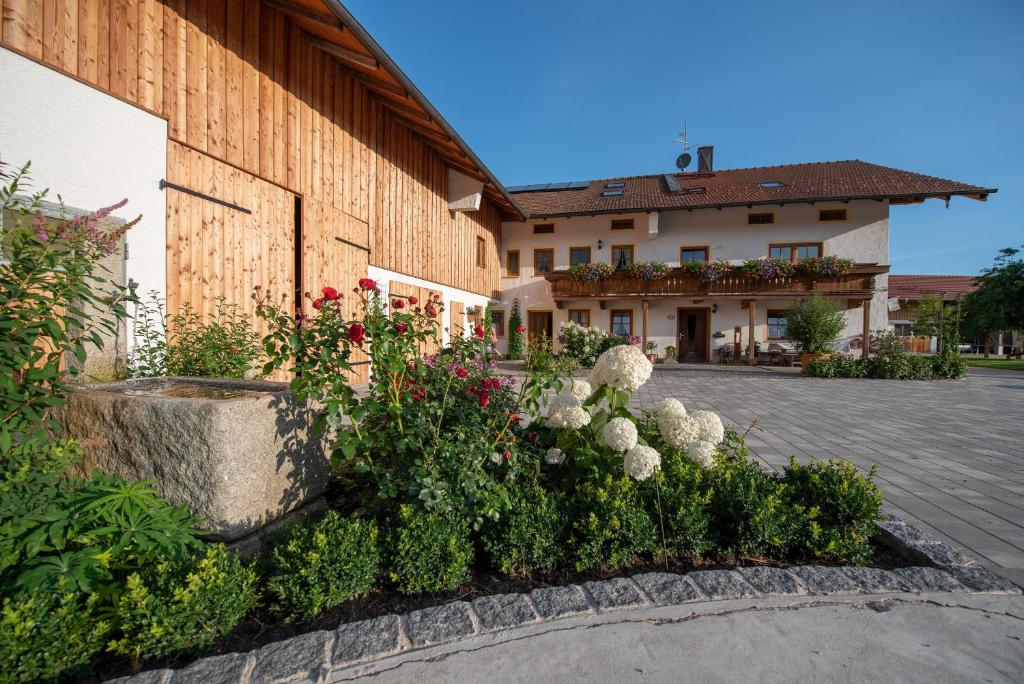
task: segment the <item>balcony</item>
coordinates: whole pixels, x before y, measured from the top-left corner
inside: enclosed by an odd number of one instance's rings
[[[888,272],[889,266],[874,264],[856,264],[852,270],[842,275],[832,276],[795,275],[770,279],[751,279],[739,274],[729,274],[714,282],[702,282],[698,276],[685,273],[679,268],[671,269],[666,277],[650,281],[615,274],[604,280],[589,282],[575,282],[570,277],[568,271],[555,271],[544,276],[550,283],[553,300],[558,301],[595,298],[600,300],[690,298],[751,299],[807,296],[817,294],[828,297],[865,299],[871,297],[876,288],[875,277]]]

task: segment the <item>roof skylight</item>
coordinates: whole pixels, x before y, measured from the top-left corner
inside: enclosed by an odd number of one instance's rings
[[[759,186],[766,188],[776,188],[785,187],[785,183],[775,180],[767,180],[761,182]]]
[[[608,197],[623,196],[623,190],[619,189],[617,190],[606,190],[602,192],[602,196]]]

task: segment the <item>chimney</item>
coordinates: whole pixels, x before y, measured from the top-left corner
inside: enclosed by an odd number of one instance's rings
[[[713,146],[702,146],[697,148],[698,162],[697,173],[711,173],[713,170]]]

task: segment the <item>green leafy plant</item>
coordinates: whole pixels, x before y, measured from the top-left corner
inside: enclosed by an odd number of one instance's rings
[[[835,561],[844,560],[857,564],[866,564],[872,553],[870,540],[881,513],[882,496],[877,486],[871,481],[877,471],[874,465],[867,475],[862,474],[849,462],[837,460],[813,462],[805,466],[798,464],[794,457],[784,472],[783,478],[791,502],[796,506],[812,512],[808,523],[797,533],[795,542],[810,556],[816,559]]]
[[[0,614],[0,684],[53,680],[70,674],[87,665],[94,656],[102,650],[111,627],[110,620],[100,617],[99,595],[84,596],[78,592],[67,590],[61,583],[54,589],[21,591],[3,598]]]
[[[273,548],[270,561],[270,576],[267,581],[270,591],[276,596],[281,608],[310,620],[323,611],[350,599],[363,595],[372,589],[380,571],[380,557],[377,526],[371,520],[345,520],[333,509],[315,524],[293,526],[284,540]]]
[[[147,301],[139,305],[136,318],[133,356],[130,365],[132,373],[135,377],[172,376],[238,378],[257,373],[259,360],[262,352],[259,337],[253,328],[250,318],[236,305],[228,304],[224,297],[217,298],[214,313],[207,317],[199,316],[188,302],[183,303],[176,314],[166,318],[158,293],[152,292]]]
[[[711,519],[709,509],[712,494],[707,483],[707,476],[703,468],[682,456],[678,450],[666,450],[662,463],[663,467],[660,476],[660,490],[655,497],[648,496],[647,507],[652,516],[664,523],[665,539],[669,553],[679,556],[700,556],[708,552],[713,546],[710,534]]]
[[[203,557],[176,562],[161,561],[151,568],[129,576],[123,593],[115,604],[118,633],[108,646],[108,650],[131,658],[137,668],[142,658],[166,656],[180,651],[195,651],[210,646],[217,638],[230,632],[241,618],[255,605],[259,597],[256,572],[241,563],[236,554],[229,553],[222,544],[209,547]]]
[[[834,344],[845,327],[845,318],[834,303],[818,295],[794,302],[785,312],[788,334],[799,346],[802,352],[809,354],[822,354],[831,352]]]
[[[449,514],[428,513],[416,506],[402,505],[390,522],[385,544],[390,579],[399,591],[409,594],[426,593],[454,590],[467,582],[470,577],[469,571],[474,559],[474,551],[468,526],[462,518]]]
[[[570,516],[572,523],[568,547],[572,552],[574,569],[580,571],[596,568],[613,569],[625,566],[642,554],[654,554],[660,542],[655,522],[649,514],[639,490],[641,485],[626,475],[614,476],[609,474],[599,481],[585,481],[575,491],[569,504]]]
[[[524,352],[524,343],[523,334],[525,331],[520,312],[519,299],[514,298],[510,314],[509,321],[507,356],[508,360],[519,360],[523,358]]]
[[[558,492],[549,492],[535,484],[525,484],[513,491],[508,509],[497,520],[489,522],[482,531],[482,544],[493,567],[504,573],[512,575],[525,575],[538,570],[551,570],[559,564],[564,556],[563,545],[566,531],[565,512],[561,509],[562,498]]]
[[[612,265],[604,262],[598,263],[574,264],[568,269],[568,273],[571,280],[575,282],[595,282],[602,281],[612,276],[616,272]]]
[[[604,349],[606,341],[610,336],[607,332],[595,327],[583,327],[571,321],[560,324],[558,340],[561,346],[559,354],[574,359],[578,366],[585,368],[589,368],[593,366],[597,358]]]

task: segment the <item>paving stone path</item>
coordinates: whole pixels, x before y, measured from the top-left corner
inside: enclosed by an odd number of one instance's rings
[[[807,378],[787,370],[748,369],[743,367],[658,366],[651,380],[633,397],[633,408],[650,407],[664,397],[679,397],[689,410],[711,409],[742,430],[756,418],[764,429],[751,431],[746,440],[753,453],[770,467],[781,468],[793,454],[799,461],[834,456],[848,459],[864,470],[878,464],[877,481],[888,501],[886,510],[973,554],[997,572],[1021,584],[1024,577],[1024,372],[972,368],[964,380],[935,382]]]

